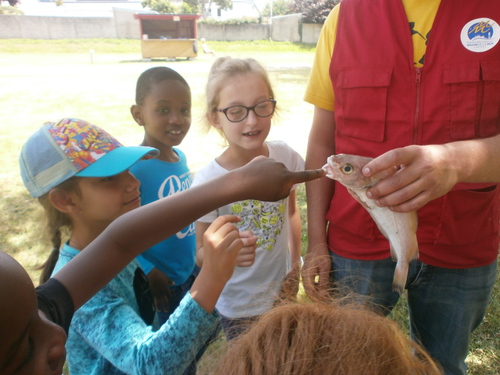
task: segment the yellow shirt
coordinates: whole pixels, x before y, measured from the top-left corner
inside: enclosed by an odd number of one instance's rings
[[[336,30],[339,13],[340,3],[332,9],[323,26],[317,45],[315,57],[304,97],[305,101],[323,109],[334,111],[334,97],[331,80],[329,74],[330,65],[336,37]],[[419,67],[423,66],[424,59],[427,41],[437,10],[439,6],[440,0],[402,0],[412,34],[415,67]]]

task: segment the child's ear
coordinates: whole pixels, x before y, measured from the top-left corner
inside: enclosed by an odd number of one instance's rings
[[[211,125],[218,129],[221,129],[221,127],[218,114],[217,112],[211,111],[211,112],[206,114],[206,117],[208,121],[209,121]]]
[[[73,199],[73,195],[70,192],[55,188],[49,192],[49,199],[52,205],[59,211],[65,213],[70,213],[75,211],[77,207]]]
[[[132,116],[136,122],[139,126],[144,126],[144,122],[142,114],[141,107],[138,105],[132,105],[130,109]]]

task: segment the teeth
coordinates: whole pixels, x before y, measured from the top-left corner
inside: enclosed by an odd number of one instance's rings
[[[259,132],[257,131],[253,131],[255,132],[244,133],[244,135],[251,136],[259,134]]]
[[[182,132],[178,130],[173,130],[175,131],[169,131],[169,133],[176,135],[178,135],[182,133]]]

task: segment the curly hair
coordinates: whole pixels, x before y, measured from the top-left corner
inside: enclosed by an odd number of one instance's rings
[[[171,80],[176,80],[184,83],[189,90],[189,85],[185,79],[179,73],[172,69],[167,67],[159,66],[148,69],[141,74],[138,79],[136,85],[136,96],[135,100],[137,105],[143,105],[145,99],[150,92],[153,85],[168,79]]]
[[[263,315],[245,334],[231,342],[227,351],[218,364],[214,374],[221,373],[232,375],[303,375],[307,374],[336,375],[397,375],[410,374],[433,375],[442,374],[441,370],[421,346],[409,339],[399,328],[396,323],[376,313],[364,305],[341,300],[324,302],[284,302]]]

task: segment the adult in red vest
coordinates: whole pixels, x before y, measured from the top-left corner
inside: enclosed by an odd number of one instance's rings
[[[323,165],[330,154],[345,153],[377,158],[367,165],[366,176],[394,166],[400,167],[398,172],[367,191],[377,203],[399,212],[418,210],[419,225],[417,234],[421,258],[411,263],[407,284],[412,334],[441,364],[447,374],[465,374],[469,335],[482,322],[496,277],[499,242],[500,190],[500,2],[493,0],[474,2],[463,0],[439,0],[424,2],[417,0],[344,0],[330,14],[323,28],[305,97],[315,108],[306,161],[306,168],[316,168]],[[326,291],[331,277],[338,283],[370,296],[388,313],[400,296],[391,290],[395,263],[391,260],[388,243],[364,208],[351,197],[343,186],[327,179],[307,183],[309,253],[304,266],[305,290],[312,295]]]

